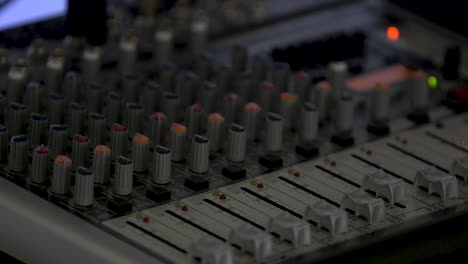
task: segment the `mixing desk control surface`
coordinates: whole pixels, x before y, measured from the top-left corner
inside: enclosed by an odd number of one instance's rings
[[[468,116],[464,115],[448,119],[437,125],[428,125],[369,143],[294,165],[269,173],[237,181],[224,187],[213,188],[208,191],[152,208],[136,212],[104,222],[105,225],[159,254],[171,252],[170,257],[173,261],[178,262],[199,253],[200,241],[209,240],[223,248],[222,252],[206,250],[203,257],[220,261],[215,263],[250,262],[254,259],[269,262],[306,251],[311,251],[409,221],[414,218],[429,214],[464,202],[467,197],[468,188],[464,179],[466,172],[459,157],[466,156],[466,146],[462,146],[462,137],[453,135],[453,127],[463,130]]]
[[[104,1],[93,1],[93,12],[87,15],[95,26],[83,33],[74,12],[67,15],[68,35],[63,42],[37,39],[25,50],[13,48],[0,51],[0,176],[33,194],[40,202],[78,217],[82,224],[96,227],[106,235],[155,261],[178,263],[232,264],[237,263],[275,263],[300,260],[304,256],[316,256],[318,260],[326,250],[361,241],[426,218],[462,211],[468,200],[468,120],[465,83],[459,71],[454,49],[449,49],[443,67],[414,51],[413,47],[394,35],[384,38],[380,24],[367,21],[352,27],[352,18],[343,33],[333,29],[315,36],[295,38],[295,27],[291,27],[291,41],[284,45],[263,39],[266,33],[260,22],[254,38],[240,29],[236,34],[246,43],[225,46],[224,33],[236,28],[234,20],[220,22],[208,0],[205,12],[193,11],[180,3],[158,20],[144,12],[134,21],[134,14],[116,4],[109,22],[101,16]],[[336,3],[336,14],[367,17],[369,5],[361,3]],[[298,20],[293,19],[281,23],[298,27],[308,19],[334,21],[334,17],[317,11]],[[241,24],[260,18],[260,0]],[[64,248],[82,243],[64,233]],[[54,226],[45,216],[47,229],[53,234],[62,234]],[[117,247],[100,253],[107,262],[114,263],[115,259],[104,257]],[[142,1],[145,8],[152,8],[151,1]],[[86,233],[91,242],[99,234]],[[186,18],[190,23],[177,23],[177,18]],[[64,222],[63,229],[75,230]],[[70,1],[70,5],[79,5],[80,1]]]

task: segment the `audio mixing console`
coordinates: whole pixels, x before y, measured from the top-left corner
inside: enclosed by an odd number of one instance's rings
[[[279,1],[258,1],[248,6],[246,1],[203,1],[194,9],[185,0],[171,8],[165,7],[155,16],[155,1],[143,1],[139,12],[116,1],[110,9],[101,1],[70,1],[66,19],[67,33],[64,40],[35,38],[26,49],[11,45],[0,50],[0,206],[2,210],[0,249],[27,263],[204,263],[208,264],[265,263],[327,261],[329,257],[363,246],[373,239],[386,240],[403,228],[415,229],[421,222],[431,223],[442,217],[454,217],[466,211],[468,196],[468,127],[466,73],[461,66],[463,46],[445,47],[457,42],[434,29],[409,21],[392,24],[399,12],[392,13],[393,20],[386,19],[391,6],[359,1],[331,1],[307,5],[306,1],[299,1],[284,10],[278,10]],[[431,31],[422,43],[420,34]]]

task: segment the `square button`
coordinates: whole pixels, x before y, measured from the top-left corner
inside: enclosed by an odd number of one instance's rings
[[[296,149],[296,153],[306,158],[311,158],[317,156],[319,153],[319,149],[317,145],[313,144],[300,144],[302,145],[297,145],[295,151]]]
[[[171,191],[167,190],[163,188],[158,187],[154,187],[152,188],[147,190],[146,193],[146,197],[150,199],[155,202],[162,202],[167,201],[171,199]]]
[[[242,179],[246,177],[246,170],[243,168],[239,166],[228,166],[222,168],[222,175],[232,180],[237,180]]]
[[[107,208],[111,210],[120,215],[124,213],[128,212],[132,210],[132,205],[130,202],[126,201],[113,200],[109,200],[107,204]]]
[[[184,186],[194,191],[198,191],[206,189],[210,188],[209,187],[209,181],[199,176],[192,176],[190,177],[185,179]]]
[[[281,168],[283,165],[283,159],[280,157],[272,154],[268,154],[260,157],[258,163],[259,161],[259,164],[265,167],[270,170]]]

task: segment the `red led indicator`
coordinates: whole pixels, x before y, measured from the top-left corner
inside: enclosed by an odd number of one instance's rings
[[[333,168],[334,167],[336,166],[336,162],[335,161],[331,161],[330,164]]]
[[[258,189],[263,189],[264,187],[265,186],[261,183],[258,183],[257,186]]]
[[[300,173],[296,171],[297,172],[294,172],[293,176],[298,177],[300,176]]]
[[[371,151],[373,150],[367,150],[366,154],[369,156],[371,156],[373,152]]]
[[[182,206],[181,209],[183,211],[188,211],[188,207],[186,206]]]
[[[227,197],[223,194],[222,193],[219,197],[220,200],[225,200],[226,198]]]
[[[149,223],[150,220],[149,217],[144,217],[143,220],[144,223]]]
[[[389,26],[386,31],[386,35],[389,40],[393,42],[398,40],[400,36],[400,32],[398,28],[394,26]]]

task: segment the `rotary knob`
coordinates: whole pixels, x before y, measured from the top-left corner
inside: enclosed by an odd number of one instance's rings
[[[27,148],[28,140],[27,136],[23,135],[12,136],[10,143],[9,165],[9,169],[10,171],[19,172],[23,172],[27,170]]]
[[[112,151],[112,160],[116,160],[119,156],[127,156],[128,146],[127,147],[128,135],[128,130],[125,126],[115,123],[111,126],[110,143],[110,147]]]
[[[77,170],[79,168],[78,167],[82,166],[86,168],[88,164],[89,152],[89,139],[86,137],[80,135],[76,135],[73,137],[72,146],[72,166],[73,170]]]
[[[115,194],[124,196],[129,195],[133,192],[133,164],[131,159],[121,156],[116,161],[115,173],[114,178],[113,191]]]
[[[207,135],[208,139],[209,137],[210,144],[209,148],[212,153],[216,152],[222,148],[222,146],[221,142],[220,142],[223,130],[224,121],[224,117],[218,113],[213,113],[208,116]]]
[[[30,117],[29,132],[28,134],[29,138],[29,148],[32,149],[41,144],[45,143],[46,134],[48,123],[48,119],[46,115],[35,113],[31,113]]]
[[[91,147],[94,147],[98,145],[103,144],[105,143],[106,131],[106,127],[107,121],[106,116],[101,114],[96,113],[92,113],[89,115],[88,132],[88,133],[90,140]]]
[[[172,160],[177,162],[182,161],[185,159],[185,149],[187,134],[187,128],[181,124],[173,123],[171,127],[170,136],[170,140],[169,145],[172,152],[171,158]]]
[[[84,167],[80,166],[77,170],[75,177],[75,183],[73,197],[73,201],[75,205],[82,206],[92,206],[94,199],[94,179],[92,171]]]
[[[282,116],[283,120],[283,127],[287,129],[291,129],[295,127],[296,123],[297,108],[298,104],[298,99],[297,95],[290,93],[281,93],[280,98],[280,115]]]
[[[26,132],[27,111],[27,107],[24,105],[17,103],[14,102],[10,103],[7,115],[7,123],[9,127],[9,136],[12,137],[17,135],[21,135]]]
[[[157,145],[154,151],[154,155],[153,162],[154,166],[152,175],[151,179],[153,183],[160,184],[166,184],[170,183],[171,179],[171,153],[170,149],[164,147],[159,145]]]
[[[204,116],[203,113],[203,109],[201,105],[199,104],[190,105],[187,109],[186,117],[186,121],[188,129],[188,136],[190,140],[195,134],[199,134],[201,130],[202,120]]]
[[[209,159],[209,140],[205,137],[199,135],[195,135],[192,140],[190,158],[190,170],[195,173],[205,173],[208,171]]]
[[[49,169],[50,155],[50,151],[48,147],[43,145],[40,145],[35,148],[33,152],[32,163],[31,174],[30,178],[31,182],[38,184],[42,184],[49,180]]]
[[[66,195],[70,192],[71,178],[71,172],[72,168],[71,166],[72,162],[71,159],[63,155],[61,155],[56,157],[54,161],[53,173],[51,181],[50,191],[54,194],[60,195],[62,196]]]
[[[49,130],[49,138],[48,143],[51,149],[51,153],[53,159],[54,158],[61,154],[65,153],[66,143],[68,135],[68,129],[67,127],[63,125],[58,125],[56,124],[51,126]]]
[[[150,117],[149,123],[150,129],[150,141],[151,139],[150,148],[152,149],[157,145],[163,145],[165,142],[165,140],[168,128],[168,122],[167,118],[164,113],[160,112],[154,112]]]
[[[148,164],[149,146],[149,138],[141,134],[136,134],[133,138],[132,152],[133,170],[136,172],[143,172],[147,171]]]
[[[300,138],[303,143],[307,143],[309,144],[315,141],[317,137],[318,127],[318,112],[316,107],[310,102],[306,102],[302,108],[300,129],[299,132]]]
[[[259,122],[261,110],[260,106],[253,102],[251,102],[246,104],[244,108],[243,123],[247,133],[247,139],[250,141],[257,139],[258,135],[259,126]]]
[[[92,170],[94,175],[94,179],[95,183],[102,184],[106,184],[109,180],[110,171],[111,157],[111,151],[107,146],[103,145],[99,145],[94,149],[93,158],[93,165]]]
[[[266,125],[265,130],[266,128],[265,137],[265,150],[269,152],[273,152],[280,151],[282,148],[283,134],[283,121],[282,117],[276,114],[270,112],[267,117],[266,121]]]
[[[228,161],[235,162],[240,162],[244,161],[246,153],[246,133],[245,128],[241,126],[236,124],[232,124],[229,130],[228,137],[228,141],[226,157]]]

